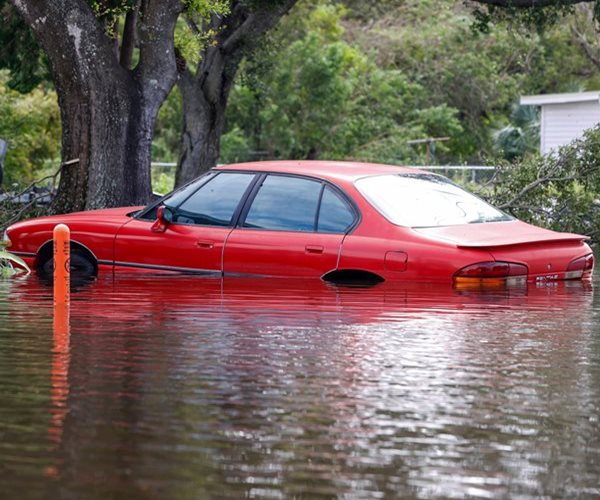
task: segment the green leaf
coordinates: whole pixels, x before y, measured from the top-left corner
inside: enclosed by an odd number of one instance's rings
[[[28,273],[30,273],[30,269],[28,265],[19,257],[8,252],[4,251],[0,251],[0,265],[4,261],[8,261],[9,263],[13,263],[25,270]]]

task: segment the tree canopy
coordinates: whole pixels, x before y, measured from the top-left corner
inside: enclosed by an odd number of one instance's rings
[[[600,84],[597,67],[589,64],[598,9],[597,2],[553,1],[481,1],[464,3],[451,0],[360,2],[349,0],[281,0],[0,0],[4,22],[0,29],[0,66],[7,69],[0,94],[12,114],[21,99],[10,88],[26,92],[51,79],[32,99],[49,98],[56,89],[62,125],[62,159],[71,165],[63,167],[56,211],[146,202],[150,194],[151,141],[155,160],[171,161],[180,156],[178,180],[182,183],[218,162],[265,158],[351,158],[400,163],[481,162],[498,154],[516,158],[527,154],[536,139],[514,106],[519,94],[566,91],[578,86],[593,88]],[[26,179],[35,168],[43,168],[59,147],[38,148],[49,156],[42,162],[28,149],[29,163],[7,159],[9,176]],[[577,25],[573,13],[585,3],[589,17],[581,16]],[[22,151],[24,142],[10,141]],[[583,50],[573,50],[574,39]],[[43,135],[53,142],[56,135]]]

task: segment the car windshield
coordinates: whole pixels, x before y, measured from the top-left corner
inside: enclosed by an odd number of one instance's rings
[[[385,217],[394,224],[410,227],[433,227],[513,220],[510,216],[493,207],[477,197],[459,187],[447,179],[439,175],[423,173],[424,174],[400,174],[382,175],[363,178],[356,182],[356,186],[363,196]]]

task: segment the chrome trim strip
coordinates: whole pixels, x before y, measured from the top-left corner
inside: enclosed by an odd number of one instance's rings
[[[114,264],[115,267],[126,267],[148,269],[182,272],[199,274],[208,275],[222,275],[222,272],[219,270],[210,270],[190,268],[186,268],[167,266],[146,264],[115,261]]]
[[[235,273],[228,273],[223,275],[224,277],[231,278],[260,278],[262,279],[275,278],[275,279],[282,278],[282,279],[286,277],[284,277],[269,275],[261,274],[245,273],[237,272]]]
[[[24,252],[14,251],[10,251],[9,249],[10,253],[11,253],[18,256],[27,257],[36,257],[37,255],[36,253]],[[9,248],[10,250],[10,247]]]

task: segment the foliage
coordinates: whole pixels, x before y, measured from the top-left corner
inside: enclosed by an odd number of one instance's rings
[[[491,24],[487,34],[472,30],[474,20],[472,10],[453,0],[406,0],[402,5],[369,22],[346,20],[347,37],[365,50],[370,50],[379,67],[400,69],[409,80],[425,88],[431,105],[445,105],[457,110],[464,133],[446,145],[450,150],[443,158],[454,163],[478,163],[495,154],[494,131],[507,123],[514,102],[521,95],[564,91],[575,81],[587,82],[590,89],[598,85],[598,72],[590,66],[581,52],[573,48],[572,36],[567,25],[557,25],[539,34],[530,30],[519,30],[506,23]]]
[[[301,2],[277,33],[269,38],[255,58],[247,61],[232,93],[221,161],[278,157],[307,158],[351,158],[423,164],[426,160],[426,146],[409,146],[409,140],[449,135],[450,141],[436,143],[437,161],[443,163],[479,163],[499,154],[509,158],[530,153],[536,140],[533,125],[524,127],[512,113],[518,95],[566,91],[577,84],[593,88],[600,84],[600,75],[572,45],[572,36],[567,26],[555,26],[540,34],[517,29],[506,23],[491,26],[486,35],[472,29],[474,18],[471,10],[452,0],[391,0],[383,4],[314,0]]]
[[[493,23],[502,22],[507,22],[513,25],[535,30],[541,32],[557,24],[560,20],[574,12],[574,6],[573,2],[557,0],[552,4],[541,7],[532,5],[527,7],[518,7],[511,4],[510,0],[508,0],[506,6],[493,5],[492,4],[475,6],[473,10],[473,14],[475,18],[474,28],[485,33],[489,32]],[[600,11],[597,7],[598,3],[594,2],[596,6],[594,10],[597,18],[599,18]]]
[[[165,101],[159,112],[155,127],[155,132],[152,144],[152,162],[158,162],[173,163],[177,161],[180,146],[181,134],[181,123],[183,118],[182,111],[182,100],[179,88],[175,87]],[[156,168],[151,171],[152,177],[152,189],[154,193],[166,194],[172,190],[174,186],[174,168],[169,172]]]
[[[59,163],[60,141],[60,123],[59,112],[55,92],[39,87],[24,96],[8,88],[8,77],[5,72],[0,72],[0,137],[7,141],[9,148],[5,161],[5,185],[13,183],[25,184],[40,176],[40,170]]]
[[[155,127],[154,139],[152,145],[152,160],[158,162],[171,162],[176,161],[179,151],[181,136],[181,125],[183,117],[181,92],[175,86],[163,104],[159,112]]]
[[[509,119],[509,123],[502,128],[496,131],[494,135],[496,146],[504,158],[510,161],[525,156],[526,154],[536,152],[539,147],[540,134],[540,121],[539,110],[533,106],[525,106],[515,105]]]
[[[10,277],[16,274],[24,272],[29,273],[30,270],[27,264],[19,257],[5,250],[6,246],[6,241],[0,241],[0,278]]]
[[[214,29],[210,27],[208,22],[212,16],[223,17],[230,13],[231,8],[231,4],[230,0],[185,0],[186,7],[185,20],[180,18],[177,24],[174,36],[175,45],[180,55],[192,69],[197,65],[201,57],[203,49],[213,43],[218,32]],[[198,29],[202,24],[205,29]]]
[[[174,171],[169,172],[165,171],[159,171],[153,172],[152,181],[152,185],[153,193],[160,195],[164,195],[172,191],[174,187],[175,178],[174,175]]]
[[[443,104],[431,106],[426,91],[420,84],[413,83],[399,70],[378,67],[364,52],[344,41],[344,29],[341,22],[345,9],[325,2],[310,11],[303,24],[292,19],[292,29],[282,28],[282,37],[257,56],[261,63],[249,61],[242,76],[233,90],[228,115],[228,131],[223,138],[222,161],[250,159],[257,153],[267,157],[304,158],[351,158],[395,162],[424,162],[424,153],[408,144],[409,139],[433,135],[459,136],[462,131],[454,109]],[[300,39],[286,40],[291,31]],[[270,49],[274,46],[282,48],[274,53]],[[244,159],[243,148],[250,145]],[[229,147],[235,143],[235,151]]]
[[[7,0],[0,0],[0,17],[2,21],[0,25],[0,69],[9,69],[9,76],[4,83],[10,88],[23,93],[30,92],[42,82],[50,80],[50,70],[48,62],[31,31],[22,19],[10,5]]]
[[[530,156],[517,163],[504,162],[499,165],[496,174],[490,183],[482,188],[480,194],[492,203],[516,216],[520,219],[556,230],[575,232],[591,236],[595,242],[600,242],[600,165],[598,161],[600,157],[600,125],[587,131],[583,137],[560,149],[554,154],[543,156]]]

